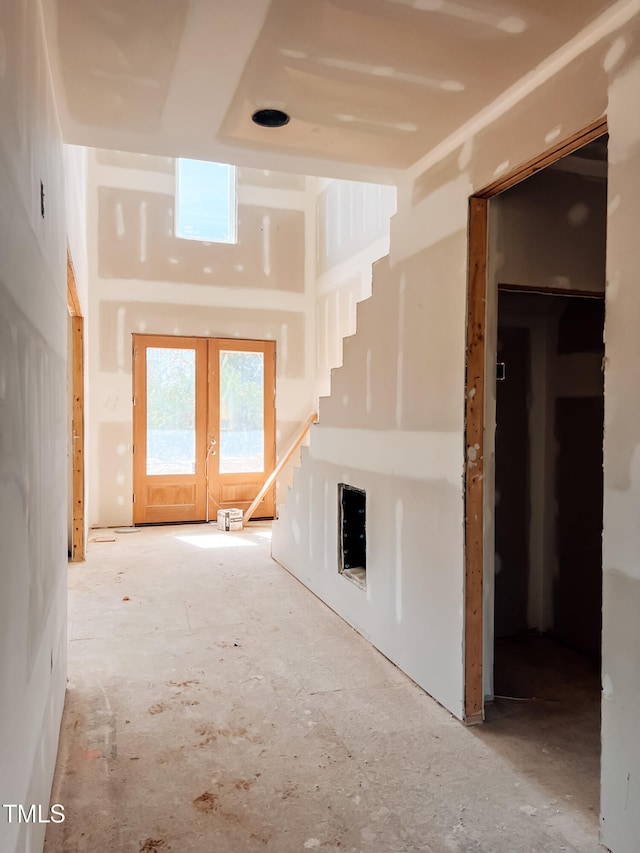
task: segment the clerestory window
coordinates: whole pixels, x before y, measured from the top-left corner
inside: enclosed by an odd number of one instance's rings
[[[189,159],[178,159],[177,163],[175,235],[179,238],[206,242],[233,243],[237,242],[236,168],[230,165]]]

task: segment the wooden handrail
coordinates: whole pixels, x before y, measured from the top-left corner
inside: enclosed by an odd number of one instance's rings
[[[283,456],[267,479],[256,497],[243,516],[243,526],[250,520],[267,491],[273,484],[284,467],[298,448],[308,432],[312,424],[317,422],[319,416],[315,413],[309,417],[301,431],[284,456]]]

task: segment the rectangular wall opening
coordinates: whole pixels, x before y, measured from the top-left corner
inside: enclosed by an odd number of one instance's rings
[[[603,420],[604,408],[603,357],[604,301],[606,261],[607,141],[604,135],[493,198],[489,202],[486,287],[485,383],[482,515],[483,656],[485,713],[492,733],[509,736],[491,741],[507,753],[509,738],[523,740],[532,756],[544,754],[544,785],[557,797],[571,781],[574,804],[593,814],[598,814],[600,739],[600,661],[602,612]]]
[[[339,484],[338,488],[339,508],[339,570],[342,575],[362,588],[366,587],[366,491],[344,484]]]

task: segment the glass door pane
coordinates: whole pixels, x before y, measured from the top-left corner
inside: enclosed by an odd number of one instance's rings
[[[220,428],[219,443],[219,473],[264,472],[264,352],[255,352],[220,350],[219,359],[220,390],[219,395]]]
[[[195,420],[196,408],[196,353],[194,349],[165,348],[148,347],[146,368],[147,382],[146,392],[147,406],[147,444],[146,475],[157,475],[194,474],[196,469],[196,456],[195,452],[196,438]]]

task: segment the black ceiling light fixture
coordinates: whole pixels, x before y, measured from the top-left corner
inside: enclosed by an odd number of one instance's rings
[[[282,127],[289,123],[291,117],[286,113],[280,109],[268,108],[257,110],[252,116],[252,121],[256,124],[262,127],[272,128],[277,127]]]

